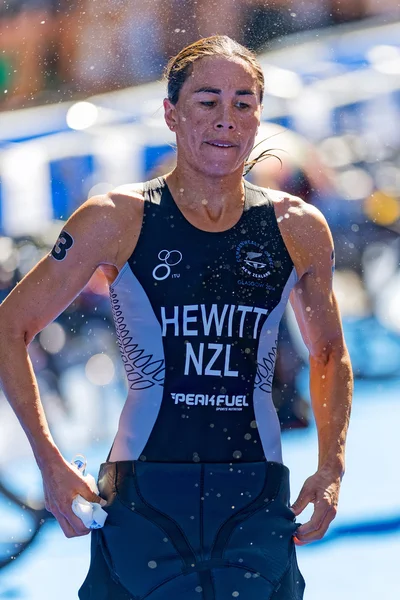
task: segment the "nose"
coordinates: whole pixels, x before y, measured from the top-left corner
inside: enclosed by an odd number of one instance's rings
[[[234,119],[232,107],[230,106],[222,105],[219,112],[218,116],[215,122],[215,128],[218,130],[232,130],[236,129],[236,124]]]

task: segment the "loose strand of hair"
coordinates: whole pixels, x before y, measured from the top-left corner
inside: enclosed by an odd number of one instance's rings
[[[278,148],[271,148],[266,150],[265,150],[259,154],[256,158],[250,161],[245,161],[244,172],[244,177],[248,174],[255,165],[269,158],[276,158],[280,163],[282,170],[283,163],[280,157],[275,154],[270,153],[275,150],[282,150]]]

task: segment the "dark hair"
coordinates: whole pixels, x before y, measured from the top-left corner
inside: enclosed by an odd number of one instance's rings
[[[195,61],[205,57],[218,55],[228,58],[239,58],[247,63],[252,67],[256,74],[258,83],[260,87],[260,102],[262,102],[264,90],[264,78],[262,69],[254,53],[227,36],[216,35],[198,40],[184,48],[174,57],[170,59],[166,67],[165,74],[168,84],[168,98],[174,105],[178,102],[180,90],[188,77],[191,73],[192,66]]]
[[[174,106],[178,101],[180,92],[182,87],[192,70],[192,66],[195,61],[205,57],[214,56],[222,56],[228,58],[238,58],[249,64],[255,72],[260,89],[260,103],[262,103],[264,92],[264,75],[260,64],[257,59],[256,55],[252,51],[233,40],[227,36],[216,35],[211,37],[203,38],[183,48],[176,56],[171,58],[168,63],[165,70],[165,77],[167,81],[168,98]],[[278,157],[270,153],[271,149],[263,151],[256,159],[245,163],[244,176],[248,173],[255,164],[260,161],[270,157],[275,157],[282,163]]]

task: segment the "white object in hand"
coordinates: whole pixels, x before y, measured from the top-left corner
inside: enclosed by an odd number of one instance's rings
[[[103,527],[106,519],[108,515],[101,506],[101,503],[106,504],[106,501],[102,499],[100,503],[92,502],[86,500],[81,495],[77,495],[72,502],[72,509],[75,515],[79,517],[85,526],[89,529],[95,529]],[[88,473],[84,478],[93,492],[98,495],[99,493],[94,477]],[[86,461],[83,465],[79,460],[75,460],[71,463],[83,474],[86,465]]]
[[[103,509],[99,503],[90,502],[86,500],[78,494],[72,501],[72,509],[75,515],[79,517],[84,525],[89,529],[95,529],[103,527],[108,514]]]

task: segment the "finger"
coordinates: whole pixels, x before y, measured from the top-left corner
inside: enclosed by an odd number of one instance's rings
[[[76,535],[86,535],[91,531],[83,523],[81,519],[73,512],[71,507],[69,507],[62,509],[62,514],[72,528],[76,533]]]
[[[80,527],[77,528],[72,525],[69,521],[60,511],[55,508],[51,511],[59,523],[62,530],[64,534],[67,538],[77,537],[81,536],[86,535],[91,531],[84,527],[82,522],[80,522]]]
[[[72,509],[72,501],[70,504],[68,501],[64,501],[55,506],[55,510],[52,511],[55,517],[59,520],[59,516],[67,522],[72,529],[75,535],[79,536],[88,534],[91,531],[85,526],[80,518],[76,516]]]
[[[297,529],[296,533],[298,532],[300,538],[305,535],[318,530],[321,526],[330,507],[324,502],[316,502],[315,505],[314,511],[309,521],[303,524]]]
[[[81,495],[84,499],[90,502],[100,503],[101,505],[105,505],[106,501],[93,491],[88,485],[83,482],[84,483],[83,488],[77,491],[77,494]]]
[[[295,534],[293,537],[294,542],[296,546],[302,546],[306,545],[307,542],[301,542],[296,536]]]
[[[319,528],[307,534],[303,534],[299,531],[300,527],[296,532],[295,535],[298,541],[294,540],[297,545],[303,545],[322,539],[326,533],[328,529],[330,524],[335,517],[336,513],[335,509],[332,506],[327,512]]]

